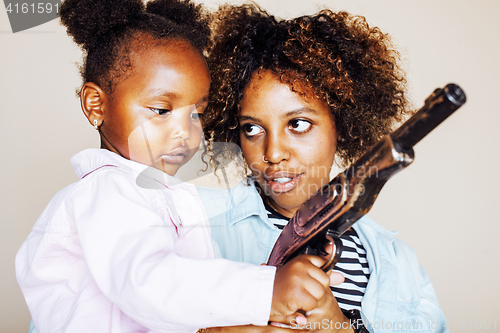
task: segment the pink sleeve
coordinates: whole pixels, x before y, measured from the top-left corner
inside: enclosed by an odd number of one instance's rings
[[[188,236],[190,244],[196,244],[197,251],[203,251],[204,245],[212,252],[210,238],[206,238],[209,229],[202,225],[195,232],[190,231],[182,235],[168,218],[159,216],[148,198],[136,191],[135,184],[118,182],[109,175],[99,175],[99,186],[85,188],[77,196],[91,197],[87,205],[73,205],[73,212],[83,253],[91,274],[102,293],[132,319],[151,329],[165,330],[171,332],[180,332],[203,327],[252,324],[266,325],[270,314],[275,268],[234,262],[222,259],[194,259],[181,256],[176,252],[176,244],[182,243]],[[203,209],[194,205],[192,209]],[[200,234],[200,230],[207,230]]]

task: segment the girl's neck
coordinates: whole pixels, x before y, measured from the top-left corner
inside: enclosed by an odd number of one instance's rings
[[[108,141],[102,133],[101,131],[100,133],[101,144],[100,147],[102,149],[106,149],[119,155],[120,156],[125,157]]]

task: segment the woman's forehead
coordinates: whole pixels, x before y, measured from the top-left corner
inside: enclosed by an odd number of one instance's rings
[[[306,79],[302,79],[304,75],[299,75],[290,70],[286,71],[284,70],[278,72],[270,69],[260,68],[253,73],[250,80],[245,89],[244,94],[251,88],[255,93],[259,90],[266,89],[273,87],[286,85],[292,92],[302,96],[304,99],[317,98],[313,88],[310,85]]]

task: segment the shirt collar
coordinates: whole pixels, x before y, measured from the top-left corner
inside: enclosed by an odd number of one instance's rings
[[[77,176],[82,179],[91,173],[103,167],[121,167],[131,172],[136,181],[138,186],[151,189],[160,188],[164,186],[170,187],[182,184],[182,180],[177,177],[169,175],[155,168],[133,161],[127,159],[115,153],[105,149],[90,148],[80,152],[71,158],[70,162]]]
[[[269,221],[267,212],[261,197],[256,188],[255,183],[252,179],[248,178],[242,181],[230,191],[229,200],[229,208],[227,212],[227,225],[231,226],[253,215],[258,216],[266,224],[274,228],[274,225]],[[380,226],[368,217],[366,215],[362,217],[353,226],[357,233],[364,235],[368,233],[376,233],[392,239],[398,233],[395,231],[390,231]]]
[[[274,227],[268,219],[268,216],[263,203],[262,199],[256,189],[254,182],[249,179],[245,179],[232,189],[229,197],[230,203],[229,201],[230,208],[227,213],[227,223],[229,227],[253,215],[259,216],[261,220],[269,226]]]

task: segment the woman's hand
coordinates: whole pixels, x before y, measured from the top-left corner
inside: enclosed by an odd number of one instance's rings
[[[263,333],[307,333],[307,332],[299,329],[295,329],[279,328],[271,326],[258,326],[249,325],[245,326],[220,327],[209,328],[203,333]]]
[[[319,302],[317,308],[307,313],[307,323],[303,328],[311,332],[348,333],[346,332],[354,333],[354,331],[350,324],[349,319],[344,316],[337,302],[329,288],[328,291]],[[331,273],[335,275],[340,273]]]
[[[270,321],[291,324],[300,316],[299,311],[307,312],[314,309],[318,306],[318,302],[324,297],[326,293],[332,293],[329,289],[330,277],[320,267],[326,261],[320,257],[309,255],[301,255],[296,257],[277,270],[274,283],[273,296],[271,310]]]

